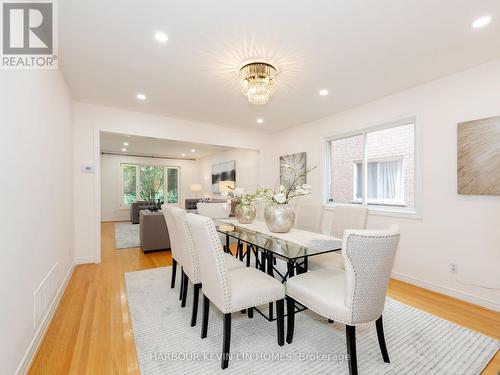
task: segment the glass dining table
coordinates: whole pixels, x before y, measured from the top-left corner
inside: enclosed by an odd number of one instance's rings
[[[230,242],[236,242],[236,257],[245,262],[247,266],[253,266],[284,283],[296,274],[307,272],[309,258],[322,254],[337,252],[341,251],[342,240],[331,236],[326,233],[319,233],[301,230],[293,228],[289,233],[283,234],[270,232],[263,221],[255,221],[251,224],[239,224],[236,219],[214,219],[214,223],[218,232],[225,236],[225,242],[224,251],[230,252]],[[258,308],[254,309],[270,321],[275,320],[273,305],[270,303],[267,313]],[[299,306],[297,311],[303,311],[304,307]]]

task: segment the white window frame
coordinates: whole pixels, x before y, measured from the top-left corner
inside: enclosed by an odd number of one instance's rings
[[[164,170],[164,200],[167,196],[167,169],[177,169],[178,171],[177,187],[178,195],[178,202],[171,205],[180,206],[181,198],[181,185],[180,181],[181,177],[181,167],[177,166],[143,163],[120,163],[120,193],[119,197],[120,201],[120,207],[123,209],[130,209],[131,205],[124,204],[123,199],[124,190],[123,189],[123,171],[125,166],[132,166],[136,167],[136,199],[139,199],[140,191],[140,166],[157,167],[162,167]]]
[[[350,204],[357,205],[362,204],[368,207],[370,214],[386,216],[414,218],[418,219],[422,219],[422,173],[421,169],[422,145],[422,130],[416,115],[414,115],[372,126],[349,132],[340,132],[328,135],[324,137],[322,142],[323,156],[323,204],[326,209],[330,209],[334,206],[334,202],[330,202],[331,184],[332,180],[331,171],[332,162],[331,157],[331,141],[356,136],[363,135],[363,164],[362,173],[366,176],[367,160],[367,150],[365,141],[368,133],[404,125],[414,124],[414,207],[410,207],[395,205],[374,204],[367,202],[366,196],[367,188],[367,182],[365,178],[363,181],[363,198],[362,202],[354,201]]]

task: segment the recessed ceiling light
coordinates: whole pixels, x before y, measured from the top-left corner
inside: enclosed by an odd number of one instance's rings
[[[136,96],[138,100],[142,101],[146,100],[147,97],[145,97],[147,96],[141,93],[138,93]]]
[[[162,43],[166,43],[168,40],[168,35],[163,32],[159,31],[155,33],[155,38],[158,42]]]
[[[472,25],[473,28],[481,28],[487,26],[491,21],[491,17],[489,16],[484,16],[475,20]]]
[[[196,149],[191,149],[191,153],[197,152],[196,151]]]
[[[123,144],[124,146],[128,146],[130,144],[128,142],[124,142]]]
[[[126,152],[128,150],[126,148],[122,148],[121,150],[122,152]]]
[[[181,156],[184,157],[187,155],[184,153],[182,153]]]
[[[322,89],[319,91],[319,95],[322,96],[327,96],[329,93],[330,92],[326,89]]]
[[[259,118],[255,121],[259,124],[261,124],[265,121],[261,118]]]

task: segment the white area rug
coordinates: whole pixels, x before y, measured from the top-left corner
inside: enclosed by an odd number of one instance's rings
[[[140,247],[140,237],[139,232],[140,226],[139,224],[125,223],[115,223],[115,244],[116,249],[133,248]]]
[[[202,302],[201,294],[200,299],[197,327],[190,327],[192,296],[189,292],[187,306],[181,309],[178,298],[180,283],[179,276],[174,289],[170,289],[171,266],[125,274],[129,306],[140,367],[142,375],[171,374],[322,374],[347,374],[347,361],[342,360],[346,352],[345,326],[338,323],[329,324],[327,320],[309,311],[296,314],[294,341],[291,345],[277,346],[275,322],[269,323],[256,312],[251,320],[245,315],[236,312],[232,318],[231,358],[228,369],[221,371],[220,366],[220,354],[222,343],[222,317],[212,304],[210,311],[208,336],[205,340],[200,339]],[[357,327],[357,341],[358,367],[360,374],[479,374],[499,348],[499,341],[493,339],[388,298],[384,314],[386,340],[391,363],[384,363],[379,348],[374,324]],[[190,283],[189,291],[193,289]]]

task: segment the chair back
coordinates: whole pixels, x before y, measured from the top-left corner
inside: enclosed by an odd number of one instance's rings
[[[400,236],[398,227],[395,225],[387,230],[347,230],[344,235],[342,253],[345,263],[345,305],[350,310],[351,324],[359,324],[374,321],[380,317],[384,308],[388,284],[398,246]]]
[[[179,247],[177,243],[177,231],[174,219],[171,210],[174,206],[167,204],[162,204],[161,209],[163,214],[166,222],[170,240],[171,252],[172,258],[182,265],[183,261],[182,256],[182,251]]]
[[[226,202],[222,203],[212,203],[198,202],[197,205],[198,214],[205,217],[214,218],[229,218],[231,211],[231,205]]]
[[[203,293],[213,303],[224,313],[230,311],[231,301],[231,291],[229,282],[228,273],[224,258],[224,253],[214,224],[212,219],[195,214],[189,213],[186,216],[188,227],[194,244],[194,248],[198,261]]]
[[[294,227],[298,229],[320,233],[322,231],[323,219],[323,205],[306,204],[296,206],[296,217]]]
[[[194,244],[186,220],[186,211],[177,207],[171,207],[170,212],[173,217],[176,229],[176,234],[175,236],[178,248],[180,248],[183,255],[183,262],[182,264],[184,272],[188,275],[189,279],[195,284],[200,283],[198,260],[194,248]]]
[[[335,204],[332,211],[331,231],[331,235],[338,238],[343,238],[345,230],[349,229],[360,230],[366,229],[368,210],[367,206],[346,204]]]

